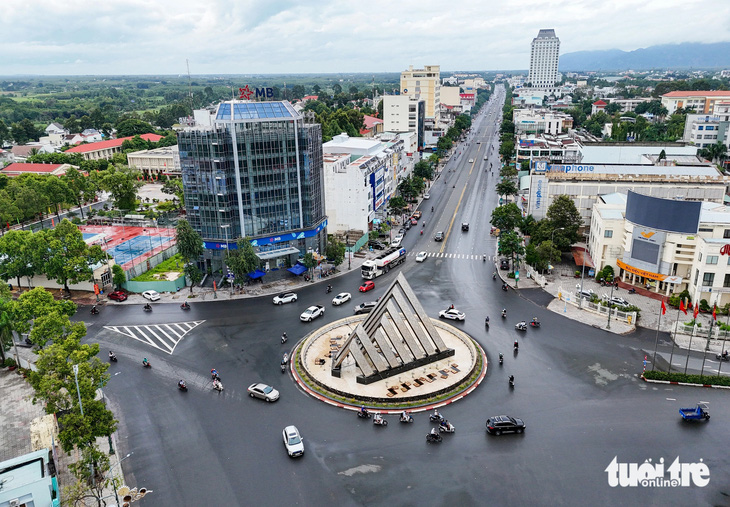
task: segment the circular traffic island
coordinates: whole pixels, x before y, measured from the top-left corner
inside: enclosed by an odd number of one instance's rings
[[[296,345],[292,355],[292,375],[304,390],[321,401],[344,408],[356,409],[363,405],[384,413],[397,412],[405,409],[419,411],[453,402],[468,394],[480,384],[486,374],[487,364],[486,355],[480,345],[466,333],[447,323],[434,319],[418,321],[389,316],[383,317],[376,328],[364,326],[369,315],[344,318],[311,332]]]

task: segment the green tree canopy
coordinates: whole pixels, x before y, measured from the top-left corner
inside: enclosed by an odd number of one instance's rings
[[[520,223],[522,219],[522,213],[518,206],[514,203],[510,203],[497,207],[493,210],[490,222],[495,227],[499,229],[503,232],[514,230]]]
[[[144,183],[138,179],[139,172],[123,166],[108,168],[101,178],[100,187],[109,192],[114,200],[117,208],[124,210],[134,210],[137,196],[137,191]]]
[[[514,260],[515,256],[522,256],[525,252],[522,240],[519,236],[516,231],[513,230],[500,234],[498,250],[499,254],[511,257],[511,266],[515,266]]]
[[[90,246],[85,243],[81,231],[67,219],[63,219],[55,228],[45,232],[46,248],[47,250],[42,268],[47,277],[54,279],[59,283],[63,285],[65,290],[69,291],[68,283],[76,284],[80,281],[91,281],[93,276],[92,266],[106,258],[105,252],[97,245]]]
[[[176,229],[176,237],[178,252],[181,256],[186,264],[192,263],[197,261],[204,251],[203,245],[203,241],[199,234],[195,231],[187,220],[182,219],[178,221]]]
[[[332,260],[335,266],[340,265],[343,261],[345,257],[346,246],[345,243],[337,240],[333,236],[329,236],[325,252],[327,259]]]
[[[422,160],[415,164],[413,174],[418,177],[428,180],[433,180],[433,170],[431,166],[428,162]]]
[[[229,249],[226,253],[226,264],[233,274],[237,283],[246,279],[249,273],[253,272],[260,264],[260,260],[257,256],[249,238],[238,238],[236,242],[237,249]]]
[[[519,191],[516,184],[513,180],[509,179],[504,179],[495,185],[496,194],[506,197],[512,195],[517,195]]]
[[[393,196],[389,201],[388,206],[391,211],[392,215],[399,215],[403,213],[407,207],[407,204],[404,198],[400,196]]]

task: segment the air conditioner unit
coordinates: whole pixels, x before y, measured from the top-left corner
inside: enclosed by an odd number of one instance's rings
[[[18,500],[17,498],[9,501],[9,507],[18,507],[20,504],[19,498]]]

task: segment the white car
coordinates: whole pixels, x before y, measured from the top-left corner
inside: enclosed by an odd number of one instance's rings
[[[157,291],[153,290],[147,290],[142,293],[142,296],[147,299],[151,301],[157,301],[161,299],[160,295]]]
[[[309,322],[318,317],[324,314],[325,310],[322,305],[313,305],[306,309],[300,316],[300,320],[305,322]]]
[[[443,310],[439,313],[439,317],[452,320],[457,320],[461,321],[465,320],[465,314],[457,309],[453,309]]]
[[[302,456],[304,452],[304,447],[303,440],[300,435],[298,429],[292,425],[286,427],[283,431],[283,439],[288,455],[292,457]]]
[[[423,199],[427,199],[426,200],[430,199],[430,195],[429,193],[425,193],[423,196]]]
[[[339,294],[333,298],[332,303],[333,305],[338,306],[350,300],[351,300],[351,294],[346,292],[344,292]]]
[[[273,304],[280,305],[287,303],[293,302],[297,301],[297,294],[292,292],[288,293],[283,293],[278,295],[273,298]]]
[[[261,383],[256,383],[249,386],[247,390],[251,398],[259,398],[264,400],[268,402],[272,402],[279,399],[279,392],[272,387],[268,385]]]
[[[470,159],[469,158],[468,163],[473,163],[474,161],[474,159]]]
[[[425,261],[428,256],[427,252],[423,252],[423,251],[417,254],[415,261],[417,262],[421,262]]]

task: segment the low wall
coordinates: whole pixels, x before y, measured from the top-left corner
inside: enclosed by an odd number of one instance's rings
[[[630,325],[636,325],[636,312],[625,312],[621,311],[616,308],[611,308],[593,303],[584,298],[582,305],[582,309],[590,311],[597,314],[605,316],[608,318],[609,312],[614,319],[618,321],[624,322]],[[558,292],[558,299],[576,307],[580,307],[578,300],[576,297],[576,293],[563,290],[561,286]]]
[[[177,292],[186,287],[186,280],[185,275],[181,275],[178,279],[171,281],[149,281],[141,282],[129,280],[123,286],[128,292],[135,293],[140,293],[149,290],[154,290],[161,293],[164,292]]]

